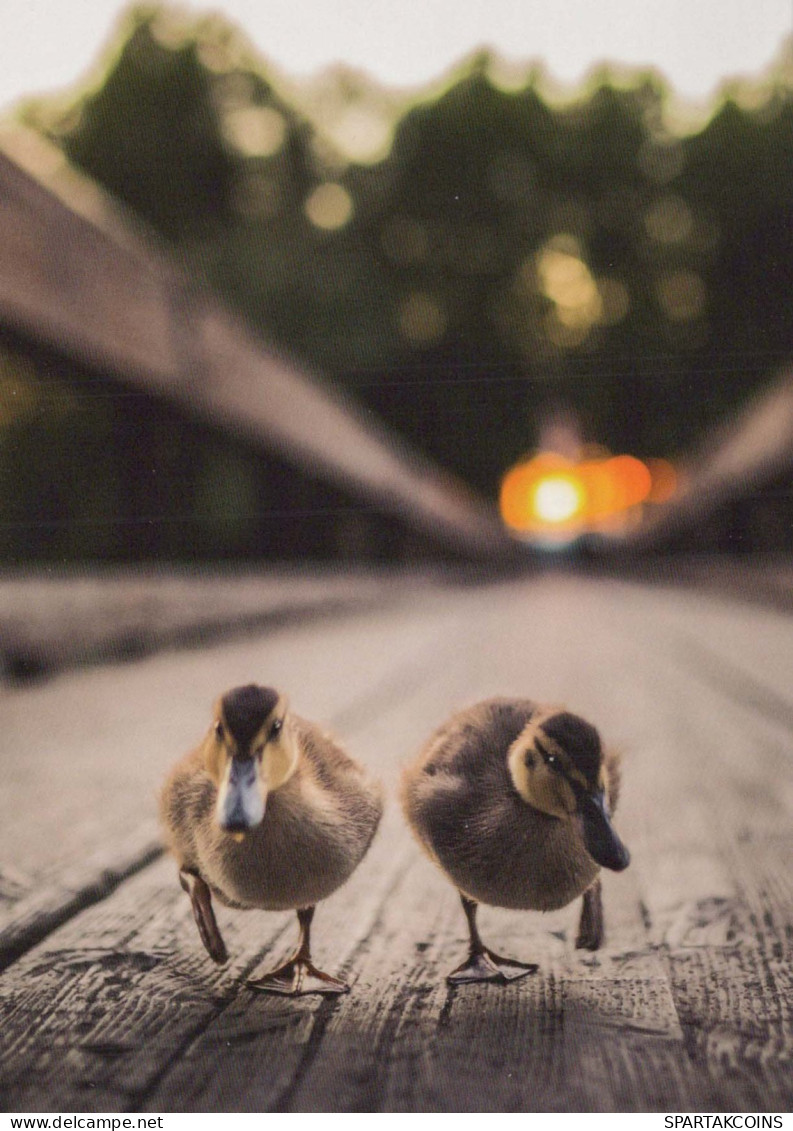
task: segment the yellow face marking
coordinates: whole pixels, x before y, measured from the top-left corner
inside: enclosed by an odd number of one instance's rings
[[[285,784],[297,769],[298,752],[294,737],[289,726],[285,724],[277,737],[269,740],[266,744],[262,756],[262,771],[268,790],[274,790]]]
[[[572,765],[566,753],[544,733],[543,723],[564,709],[553,706],[540,712],[531,719],[509,750],[507,756],[508,769],[516,790],[526,803],[550,816],[565,819],[576,811],[577,805],[573,789],[563,775],[547,766],[539,747],[556,757],[567,775],[585,786],[585,779]]]
[[[282,695],[250,743],[250,750],[261,762],[261,780],[265,793],[278,788],[291,777],[297,767],[298,751],[290,724],[287,699]],[[205,761],[207,770],[218,785],[222,783],[230,761],[238,752],[237,744],[223,714],[221,698],[216,704],[212,723],[204,743]],[[279,724],[273,733],[274,724]]]

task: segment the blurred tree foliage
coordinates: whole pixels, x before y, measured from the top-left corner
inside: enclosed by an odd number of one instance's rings
[[[72,160],[143,216],[267,338],[356,391],[365,404],[432,456],[492,496],[504,469],[534,444],[542,417],[560,404],[574,407],[586,438],[641,455],[674,455],[739,402],[793,352],[793,322],[788,311],[793,259],[793,96],[781,80],[753,109],[727,99],[701,133],[677,138],[664,129],[665,88],[656,77],[620,89],[604,75],[595,89],[572,105],[547,105],[532,83],[514,92],[498,88],[488,56],[478,57],[440,97],[415,103],[397,122],[389,155],[373,165],[347,163],[275,88],[217,16],[172,35],[168,10],[141,9],[104,83],[53,131]]]

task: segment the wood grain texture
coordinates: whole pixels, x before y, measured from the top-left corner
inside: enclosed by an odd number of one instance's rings
[[[539,972],[511,985],[446,986],[444,976],[464,956],[466,932],[456,893],[413,843],[392,800],[369,856],[347,885],[318,909],[313,940],[322,965],[352,981],[352,993],[341,998],[288,1000],[255,994],[244,978],[282,959],[297,937],[294,916],[217,911],[232,958],[220,971],[204,955],[171,862],[162,860],[119,882],[111,893],[70,919],[9,967],[0,981],[4,1025],[0,1083],[13,1110],[472,1111],[787,1111],[793,1096],[793,873],[793,763],[787,715],[720,676],[752,661],[753,682],[787,703],[778,665],[793,660],[791,624],[760,609],[739,609],[731,632],[729,604],[666,589],[550,577],[462,591],[426,593],[410,605],[210,650],[147,661],[115,677],[119,745],[137,699],[167,679],[172,728],[192,722],[209,684],[226,686],[266,666],[292,694],[296,710],[331,721],[354,755],[382,774],[392,794],[400,765],[452,709],[499,692],[565,702],[597,724],[608,741],[625,749],[625,786],[616,823],[634,855],[627,873],[604,876],[606,946],[596,953],[574,951],[578,905],[545,915],[481,908],[482,937],[501,952],[539,964]],[[10,895],[58,867],[42,848],[31,866],[6,838]],[[107,686],[95,671],[61,687],[90,703]],[[151,754],[137,764],[138,784],[127,785],[140,810],[158,758]],[[717,658],[709,665],[681,644],[683,627]],[[90,764],[113,737],[113,711],[107,710]],[[114,843],[109,824],[90,824],[95,849]],[[22,693],[16,717],[24,733]]]
[[[74,667],[136,659],[165,648],[204,646],[230,637],[258,634],[277,627],[375,604],[379,607],[399,599],[406,588],[421,588],[421,577],[403,579],[384,570],[333,571],[319,568],[248,570],[138,567],[134,569],[119,567],[86,574],[76,570],[48,571],[16,577],[0,577],[0,679],[21,682]]]

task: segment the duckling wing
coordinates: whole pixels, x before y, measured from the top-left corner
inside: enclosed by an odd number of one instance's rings
[[[535,703],[522,699],[494,698],[482,702],[455,714],[433,734],[413,766],[441,768],[466,777],[505,773],[506,752],[538,709]]]
[[[360,858],[365,854],[377,829],[384,808],[381,784],[375,780],[328,735],[304,720],[297,720],[303,757],[297,780],[302,786],[305,799],[309,809],[313,806],[308,799],[312,796],[317,818],[323,809],[337,813],[336,821],[344,828],[345,840],[352,840],[359,846]]]
[[[405,814],[420,842],[432,858],[451,874],[450,865],[483,857],[489,846],[511,835],[525,816],[525,809],[509,778],[505,754],[533,714],[534,704],[525,700],[496,699],[486,701],[455,715],[433,734],[416,761],[405,769],[402,784],[402,803]]]
[[[161,791],[159,801],[159,810],[167,844],[181,866],[201,873],[201,863],[197,835],[200,828],[211,822],[216,796],[216,788],[203,766],[203,757],[197,749],[189,754],[174,766]]]

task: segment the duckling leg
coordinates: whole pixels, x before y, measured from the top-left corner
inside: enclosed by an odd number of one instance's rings
[[[194,917],[202,941],[211,958],[218,964],[224,964],[228,958],[227,951],[216,921],[212,905],[210,889],[203,879],[195,873],[183,868],[179,872],[181,886],[188,894],[190,898]]]
[[[315,967],[310,958],[310,928],[315,910],[314,906],[297,911],[300,933],[297,949],[292,957],[280,967],[255,980],[250,980],[246,983],[252,988],[260,991],[292,996],[304,995],[313,993],[328,994],[338,994],[348,992],[350,988],[346,983],[327,974]]]
[[[446,977],[447,982],[454,985],[472,982],[510,982],[537,971],[538,966],[503,957],[492,951],[483,944],[476,924],[477,902],[459,893],[468,924],[470,937],[470,947],[468,959]]]
[[[584,892],[578,934],[575,945],[577,949],[598,950],[602,944],[604,937],[604,925],[602,899],[602,885],[599,878]]]

